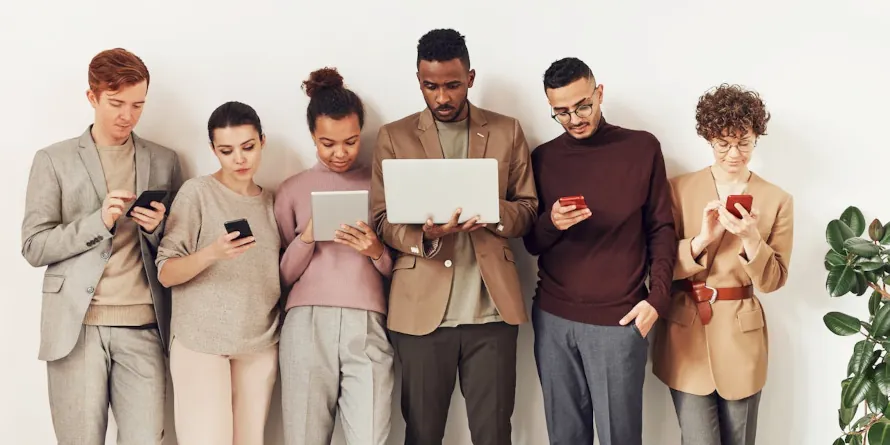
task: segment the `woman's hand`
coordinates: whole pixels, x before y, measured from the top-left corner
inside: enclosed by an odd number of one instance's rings
[[[348,225],[342,225],[340,230],[336,230],[334,242],[352,247],[360,253],[374,260],[379,259],[384,252],[384,247],[377,237],[373,229],[363,222],[359,221],[356,228]]]
[[[208,253],[211,259],[216,261],[236,258],[251,248],[255,245],[255,238],[252,236],[237,240],[233,240],[240,234],[236,231],[219,237],[214,243],[206,247]]]
[[[708,245],[720,238],[725,231],[725,227],[720,223],[719,219],[720,215],[718,209],[724,208],[720,200],[715,200],[708,203],[703,209],[701,227],[699,234],[692,239],[691,245],[693,257],[700,255]]]
[[[719,222],[725,229],[725,230],[739,237],[749,258],[753,257],[762,238],[758,229],[757,218],[758,214],[756,209],[752,209],[752,213],[748,213],[741,204],[736,204],[736,208],[740,213],[743,218],[737,218],[722,206],[719,210],[720,214]]]

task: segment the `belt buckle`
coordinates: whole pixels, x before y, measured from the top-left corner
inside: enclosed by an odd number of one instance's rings
[[[713,305],[717,298],[718,294],[718,292],[716,288],[709,286],[705,284],[703,287],[712,291],[712,295],[708,302],[711,305]]]

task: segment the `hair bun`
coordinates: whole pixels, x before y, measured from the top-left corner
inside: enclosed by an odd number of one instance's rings
[[[309,79],[303,82],[303,87],[307,95],[311,97],[320,90],[342,88],[344,85],[343,78],[338,72],[336,68],[325,67],[312,72],[310,75]]]

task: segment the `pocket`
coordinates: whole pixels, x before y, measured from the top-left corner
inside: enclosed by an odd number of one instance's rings
[[[630,325],[632,329],[640,338],[644,339],[646,338],[642,333],[638,327],[635,321],[631,321]]]
[[[42,291],[45,293],[58,293],[61,289],[65,280],[65,276],[59,275],[45,274],[43,282]]]
[[[395,261],[393,265],[393,271],[403,269],[410,269],[415,267],[416,263],[416,257],[413,255],[409,255],[405,254],[398,257]]]
[[[755,309],[750,311],[740,312],[737,315],[740,330],[744,333],[754,331],[761,329],[765,326],[765,322],[762,310],[760,309]]]

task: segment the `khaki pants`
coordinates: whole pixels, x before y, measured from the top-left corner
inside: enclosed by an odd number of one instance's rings
[[[64,358],[47,363],[48,385],[51,413],[58,445],[104,445],[107,431],[109,404],[118,427],[117,445],[160,445],[163,439],[164,408],[166,392],[166,362],[162,345],[157,329],[93,326],[84,325],[72,351]]]
[[[265,425],[268,417],[271,395],[277,375],[278,344],[259,352],[231,357],[201,353],[187,349],[181,342],[174,338],[171,347],[170,367],[174,390],[174,417],[178,445],[263,445]]]
[[[385,318],[382,314],[363,310],[332,307],[309,306],[292,308],[287,313],[281,336],[281,361],[283,420],[286,445],[330,445],[338,408],[347,445],[385,445],[390,429],[392,391],[394,386],[393,350],[386,337]]]

